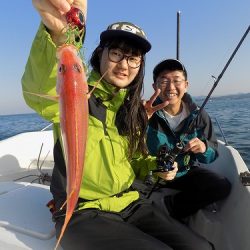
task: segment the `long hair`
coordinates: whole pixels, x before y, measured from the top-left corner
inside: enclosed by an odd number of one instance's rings
[[[139,152],[146,156],[147,152],[147,149],[145,141],[146,130],[147,126],[147,117],[146,112],[141,100],[143,92],[143,81],[145,73],[145,56],[139,48],[134,44],[130,42],[117,39],[108,42],[104,45],[100,44],[94,51],[92,55],[90,60],[90,64],[94,70],[100,73],[100,61],[99,57],[105,47],[114,48],[119,48],[126,53],[132,52],[133,55],[142,55],[142,59],[140,67],[138,73],[132,82],[127,86],[128,92],[123,104],[118,111],[116,117],[116,125],[118,129],[120,134],[127,136],[129,144],[129,148],[128,157],[131,159],[135,152]]]

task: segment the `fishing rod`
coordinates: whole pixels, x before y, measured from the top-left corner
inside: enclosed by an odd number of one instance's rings
[[[179,56],[180,52],[179,53],[180,49],[180,16],[181,12],[179,10],[177,13],[177,30],[176,35],[177,33],[176,41],[177,45],[176,43],[176,59],[179,60]]]
[[[195,118],[193,119],[188,128],[186,133],[184,135],[185,138],[187,135],[191,130],[193,126],[193,125],[197,118],[200,114],[204,108],[206,104],[211,96],[225,72],[231,62],[241,45],[248,34],[249,30],[250,32],[250,27],[249,25],[247,29],[245,32],[240,41],[233,52],[223,69],[219,76],[217,78],[213,76],[213,77],[215,80],[213,85],[210,91],[200,107],[197,113]],[[183,141],[182,139],[181,142]]]
[[[183,142],[187,135],[189,134],[193,127],[196,120],[204,108],[213,92],[214,91],[225,72],[229,65],[233,59],[238,50],[245,39],[250,29],[250,27],[249,25],[247,29],[245,32],[240,41],[233,52],[226,64],[220,74],[215,81],[212,87],[207,96],[200,107],[194,118],[189,125],[186,132],[180,141],[176,144],[175,148],[172,149],[170,153],[170,156],[164,157],[164,155],[160,155],[161,158],[168,158],[164,160],[167,162],[163,164],[162,165],[161,172],[169,171],[169,166],[171,170],[170,164],[171,165],[173,166],[174,161],[178,154],[182,151],[183,147]]]
[[[201,113],[213,92],[214,91],[225,72],[234,57],[244,40],[248,34],[250,30],[250,26],[248,26],[248,27],[232,54],[224,67],[222,71],[216,79],[213,75],[213,77],[215,80],[213,85],[207,96],[203,102],[195,116],[189,125],[186,132],[184,134],[180,141],[176,143],[175,147],[172,150],[168,151],[165,147],[161,148],[158,154],[157,159],[157,169],[150,172],[153,172],[151,173],[160,172],[167,172],[173,170],[173,166],[176,158],[181,152],[183,150],[184,146],[183,142],[192,129],[197,119]],[[147,197],[149,198],[152,193],[157,185],[158,185],[160,179],[159,177],[153,186]]]
[[[245,39],[250,29],[250,26],[248,26],[248,27],[241,39],[239,43],[238,44],[230,57],[227,62],[223,69],[217,78],[213,76],[212,76],[215,80],[213,86],[209,92],[207,96],[200,107],[196,115],[196,116],[189,125],[189,126],[186,133],[184,135],[185,138],[187,135],[191,130],[193,126],[193,125],[197,118],[200,114],[207,103],[210,97],[214,91],[218,84],[225,72],[229,65],[233,59],[238,50]],[[183,141],[182,139],[181,142]]]

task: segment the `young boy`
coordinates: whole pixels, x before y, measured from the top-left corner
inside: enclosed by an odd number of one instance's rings
[[[164,197],[164,202],[169,212],[174,218],[181,219],[194,213],[198,210],[212,203],[227,197],[232,186],[226,178],[215,173],[206,168],[199,167],[194,162],[211,163],[217,158],[217,141],[210,118],[204,109],[197,115],[199,108],[187,92],[189,83],[187,79],[187,72],[184,66],[180,61],[173,59],[168,59],[159,63],[153,70],[153,87],[155,90],[160,89],[161,91],[153,105],[158,105],[164,102],[168,102],[168,105],[161,110],[156,111],[149,120],[149,124],[147,136],[147,143],[149,151],[153,155],[157,155],[163,145],[167,151],[172,150],[178,142],[182,142],[184,147],[180,154],[176,158],[178,165],[178,171],[174,179],[166,182],[162,186],[179,190],[177,194]],[[194,121],[193,125],[189,128],[190,123]]]

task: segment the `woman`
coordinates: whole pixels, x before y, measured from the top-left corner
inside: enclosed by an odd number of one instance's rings
[[[90,89],[95,86],[97,81],[103,77],[89,99],[89,127],[84,171],[77,209],[70,221],[61,242],[63,249],[156,249],[212,249],[207,241],[190,231],[184,226],[173,219],[161,214],[150,201],[145,198],[146,188],[143,184],[136,185],[135,178],[143,175],[156,167],[155,158],[141,156],[146,154],[144,139],[147,122],[147,117],[140,99],[143,83],[145,55],[151,47],[142,29],[131,23],[119,22],[111,25],[100,35],[100,43],[93,53],[90,62],[93,69],[88,80]],[[42,1],[32,1],[42,17],[42,23],[34,41],[22,80],[24,91],[48,94],[55,93],[56,71],[55,51],[57,46],[65,42],[65,36],[61,33],[65,20],[64,13],[69,10],[67,1],[60,1],[59,7],[56,0]],[[54,155],[55,164],[52,177],[51,189],[57,210],[54,214],[57,236],[59,235],[64,221],[64,212],[57,211],[66,199],[66,171],[60,136],[58,113],[58,105],[31,95],[24,94],[26,102],[41,115],[54,123],[54,134],[55,138]],[[86,1],[74,1],[75,6],[86,12]]]

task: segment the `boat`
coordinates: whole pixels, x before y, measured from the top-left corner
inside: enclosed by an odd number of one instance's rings
[[[49,178],[51,175],[53,167],[53,135],[51,130],[49,131],[43,131],[22,133],[4,140],[0,141],[0,233],[0,249],[7,250],[21,250],[28,249],[41,250],[54,249],[56,242],[54,225],[49,208],[46,205],[52,198],[49,188]]]
[[[43,250],[49,250],[54,249],[56,242],[54,223],[49,209],[46,204],[53,198],[49,189],[50,179],[54,164],[53,157],[53,131],[44,131],[28,132],[19,134],[1,141],[0,144],[0,249],[9,250],[24,250],[28,249]],[[188,226],[206,238],[214,244],[216,250],[250,250],[250,218],[248,214],[250,210],[250,191],[248,169],[239,152],[234,148],[219,140],[219,156],[213,163],[206,165],[202,165],[199,167],[207,167],[226,176],[232,184],[232,189],[228,198],[199,211],[187,220]],[[152,199],[157,200],[159,206],[161,206],[160,198],[156,195],[152,195]],[[163,207],[160,208],[165,212]]]

